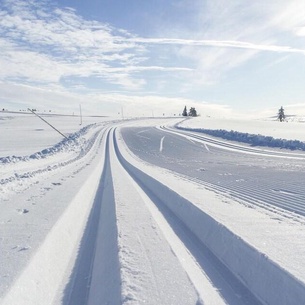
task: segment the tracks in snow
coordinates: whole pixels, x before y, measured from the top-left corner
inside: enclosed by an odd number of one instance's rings
[[[242,181],[238,183],[234,180],[226,179],[222,179],[220,184],[218,177],[207,177],[206,180],[202,179],[188,178],[201,184],[210,189],[235,198],[240,199],[252,205],[258,206],[289,218],[294,218],[300,215],[305,216],[305,195],[304,188],[296,185],[292,182],[286,179],[284,183],[277,177],[272,177],[272,181],[266,180],[266,183],[257,188],[254,180],[247,183]],[[208,145],[238,153],[243,153],[271,158],[279,158],[291,160],[305,160],[305,155],[301,153],[296,153],[273,151],[262,149],[257,149],[223,141],[199,134],[194,132],[178,130],[161,126],[161,130],[204,143],[204,145]]]
[[[120,154],[114,136],[107,140],[106,148],[104,170],[94,203],[92,212],[87,227],[80,250],[79,257],[76,263],[71,282],[66,289],[65,300],[64,304],[100,304],[101,300],[106,304],[130,304],[134,303],[159,304],[201,304],[200,296],[192,283],[199,285],[199,280],[204,280],[209,288],[205,293],[210,292],[206,298],[212,299],[218,304],[224,304],[222,299],[197,266],[196,262],[185,248],[181,242],[177,245],[177,237],[147,195],[123,167],[118,158],[123,158]],[[179,260],[184,261],[185,269],[180,266]],[[193,277],[193,281],[189,281],[189,277]]]
[[[68,289],[68,304],[99,304],[101,300],[114,304],[234,304],[276,304],[283,295],[300,295],[301,299],[305,296],[304,286],[272,262],[203,212],[197,208],[193,204],[127,161],[121,151],[114,131],[111,131],[107,143],[104,171],[96,197],[95,203],[100,205],[98,229],[94,235],[95,246],[89,250],[83,245],[80,252],[85,251],[85,255],[91,257],[87,272],[85,285],[76,286],[79,276],[85,277],[80,271],[83,267],[82,263],[76,264],[72,283]],[[279,276],[285,278],[285,285],[277,283],[269,285],[268,293],[265,285],[274,280],[274,269],[278,270]],[[113,250],[111,255],[102,253],[108,248]],[[273,293],[279,289],[278,285],[283,286],[280,293]],[[87,227],[90,228],[93,224],[90,220]],[[86,289],[79,290],[82,286]]]
[[[126,161],[120,151],[114,131],[110,131],[107,138],[104,169],[96,195],[75,266],[70,282],[65,291],[64,304],[74,305],[87,304],[100,304],[101,300],[108,304],[197,304],[260,304],[250,292],[207,247],[196,235],[188,225],[168,207],[166,201],[169,195],[171,201],[181,205],[191,205],[186,200],[175,193]]]
[[[44,150],[30,156],[20,157],[14,157],[0,158],[0,190],[2,194],[0,194],[0,199],[5,199],[10,193],[21,192],[29,188],[39,180],[50,177],[50,174],[56,174],[62,170],[74,169],[74,174],[76,174],[84,168],[95,158],[97,149],[101,144],[101,134],[106,131],[106,126],[93,124],[84,128],[79,132],[72,135],[68,138],[50,148]]]
[[[79,195],[55,226],[26,269],[9,292],[2,304],[16,304],[22,300],[22,304],[38,304],[37,292],[42,296],[48,296],[49,304],[80,305],[111,304],[172,304],[239,305],[278,304],[283,298],[292,304],[301,304],[305,296],[305,287],[282,269],[191,203],[126,159],[116,133],[112,128],[103,139],[104,158],[96,172],[80,191]],[[72,262],[74,266],[64,291],[61,293],[60,281],[67,282],[67,273]],[[54,272],[50,272],[49,264],[55,266],[60,261],[62,265]],[[87,192],[96,194],[91,203],[86,201]],[[93,179],[98,177],[96,188],[92,186]],[[69,251],[59,251],[63,244]],[[49,252],[51,246],[57,247],[54,251]],[[103,169],[102,176],[97,175]],[[284,279],[278,283],[277,278]],[[54,287],[49,288],[55,280]],[[78,248],[76,258],[74,252]]]
[[[241,153],[245,153],[264,156],[267,157],[285,158],[290,159],[305,160],[305,154],[299,153],[289,153],[281,152],[273,150],[274,151],[263,149],[257,149],[252,147],[248,147],[244,145],[239,145],[235,144],[225,141],[218,140],[211,137],[202,135],[194,132],[171,128],[163,126],[159,129],[178,135],[183,135],[190,138],[194,140],[199,140],[204,143],[208,145]]]

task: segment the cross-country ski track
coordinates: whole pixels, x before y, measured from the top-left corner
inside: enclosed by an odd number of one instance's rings
[[[9,164],[1,183],[9,202],[12,188],[17,188],[27,199],[36,198],[35,210],[47,208],[38,202],[45,196],[54,196],[54,203],[59,200],[61,189],[63,205],[56,207],[35,241],[30,246],[21,248],[12,257],[9,250],[12,246],[3,234],[2,244],[5,250],[1,267],[3,271],[12,260],[17,266],[10,276],[6,276],[7,284],[0,293],[0,305],[62,304],[66,305],[133,304],[256,305],[305,304],[305,268],[302,254],[289,260],[292,247],[303,247],[294,243],[287,234],[297,234],[300,240],[305,237],[304,194],[296,187],[289,203],[280,196],[272,197],[265,191],[254,186],[250,189],[229,181],[220,186],[216,181],[199,179],[148,163],[142,160],[130,150],[122,132],[125,125],[132,126],[132,121],[92,126],[84,132],[87,137],[80,150],[55,151],[54,155],[62,154],[60,162],[52,157],[53,153],[47,158],[36,158],[32,163],[20,159],[22,172],[16,176],[13,165]],[[213,147],[217,147],[216,154],[221,154],[227,150],[237,154],[256,154],[262,157],[284,158],[304,161],[304,156],[287,152],[281,154],[277,151],[265,151],[240,145],[226,144],[213,138],[170,128],[150,128],[160,133],[156,148],[156,152],[163,155],[170,133],[189,141],[200,142],[207,153],[213,153]],[[9,214],[1,215],[1,224],[13,224],[15,219],[17,224],[23,226],[28,236],[34,232],[27,221],[20,220],[20,214],[26,217],[28,209],[19,207],[19,216]],[[37,180],[52,186],[41,194]],[[280,195],[284,187],[274,182],[274,196]],[[77,179],[73,189],[69,185],[70,179]],[[24,252],[28,252],[26,262],[19,256]],[[85,178],[78,178],[78,172],[86,172]],[[52,192],[52,188],[57,188],[57,192]],[[143,131],[139,136],[146,136]]]

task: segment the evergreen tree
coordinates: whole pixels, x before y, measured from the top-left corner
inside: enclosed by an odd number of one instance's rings
[[[280,122],[283,122],[285,120],[285,116],[283,107],[281,105],[281,107],[278,112],[278,117],[277,117]]]
[[[189,112],[189,116],[196,117],[197,117],[197,112],[195,108],[193,107],[191,107]]]
[[[182,113],[182,116],[187,116],[188,114],[187,115],[187,110],[186,105]]]

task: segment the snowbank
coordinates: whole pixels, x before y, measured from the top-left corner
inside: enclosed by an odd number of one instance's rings
[[[305,151],[305,140],[303,128],[304,126],[299,123],[280,123],[276,121],[265,121],[227,120],[218,120],[209,118],[207,119],[197,118],[195,119],[186,120],[181,123],[176,125],[176,128],[182,130],[198,132],[228,140],[241,142],[249,144],[253,146],[259,146],[288,149],[293,150],[300,150]],[[214,128],[202,128],[202,126],[212,127]],[[261,133],[253,133],[256,131],[261,131]],[[252,132],[245,132],[246,129]]]
[[[276,139],[270,136],[265,136],[258,134],[249,134],[231,130],[231,131],[222,130],[200,129],[185,128],[183,127],[177,126],[178,129],[183,130],[203,133],[206,134],[228,140],[241,142],[249,144],[253,146],[261,146],[277,148],[281,148],[293,150],[301,150],[305,151],[305,143],[298,140],[294,140]]]
[[[62,136],[44,122],[32,114],[0,112],[0,157],[11,156],[28,156],[35,153],[54,146],[57,143],[61,142],[63,138]],[[81,126],[79,116],[70,116],[50,115],[42,114],[42,117],[62,133],[67,136],[77,133],[83,126],[95,124],[107,124],[114,120],[114,118],[90,117],[83,117],[82,125]]]
[[[21,161],[28,161],[31,159],[42,159],[55,154],[59,152],[75,151],[77,147],[77,149],[81,151],[88,145],[87,141],[82,137],[96,124],[92,124],[84,127],[78,131],[68,136],[58,143],[48,148],[46,148],[38,152],[32,154],[28,156],[17,156],[13,155],[13,156],[0,157],[0,164],[11,163],[15,163]]]
[[[102,171],[105,157],[104,151],[102,151],[97,165],[68,206],[48,233],[44,240],[33,257],[4,297],[0,301],[1,305],[21,304],[25,305],[40,304],[59,304],[62,297],[62,287],[67,281],[77,257],[78,249],[83,231],[91,212]],[[101,144],[98,140],[93,143],[99,147]],[[77,138],[77,133],[68,140],[68,142],[75,137]],[[103,138],[104,143],[106,138]]]

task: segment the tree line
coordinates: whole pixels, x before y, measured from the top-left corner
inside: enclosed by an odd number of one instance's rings
[[[182,116],[187,117],[187,116],[196,117],[198,116],[196,109],[193,107],[191,107],[189,111],[188,111],[186,106],[185,106],[182,113]],[[285,115],[283,106],[280,106],[282,107],[278,110],[277,119],[281,122],[285,121],[286,116]]]
[[[187,107],[185,105],[183,112],[182,111],[182,116],[183,116],[187,117],[185,116],[197,117],[198,115],[196,109],[193,107],[191,107],[189,111],[187,111]]]

